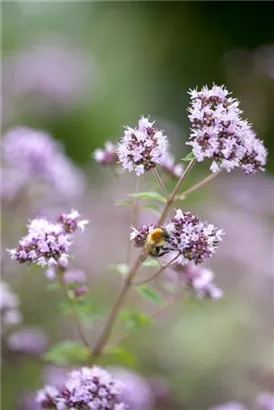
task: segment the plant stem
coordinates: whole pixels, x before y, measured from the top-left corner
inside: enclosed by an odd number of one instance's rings
[[[176,196],[183,182],[192,168],[195,164],[196,163],[196,159],[194,159],[189,162],[189,163],[183,174],[181,176],[176,185],[174,189],[167,200],[167,201],[163,210],[161,217],[159,218],[158,225],[162,225],[165,220],[169,210],[170,205],[174,202]]]
[[[137,282],[136,281],[135,286],[143,285],[141,284],[147,283],[154,279],[159,275],[168,267],[174,262],[178,259],[179,255],[178,253],[177,255],[166,264],[162,266],[161,267],[161,268],[156,271],[153,275],[143,280]]]
[[[132,212],[131,223],[132,226],[136,226],[138,223],[139,203],[139,198],[136,198],[134,202],[133,208]],[[131,242],[128,238],[127,247],[126,263],[127,265],[130,263],[131,249]],[[140,189],[140,179],[141,177],[136,176],[135,187],[135,192],[138,193],[139,193]]]
[[[114,324],[117,316],[121,307],[132,284],[133,279],[137,272],[139,267],[144,259],[143,258],[144,255],[142,251],[135,262],[124,281],[123,285],[109,316],[106,322],[101,335],[98,340],[93,352],[93,357],[96,358],[100,355],[102,350],[107,342],[109,338]]]
[[[133,283],[133,280],[136,275],[141,263],[145,260],[148,255],[142,250],[129,272],[126,277],[116,300],[108,318],[105,323],[105,325],[93,351],[93,362],[99,357],[104,347],[108,341],[120,309],[126,298],[127,294]],[[164,221],[167,215],[170,206],[174,201],[174,199],[180,188],[184,180],[192,168],[195,164],[196,160],[195,159],[190,162],[182,175],[176,185],[173,191],[168,198],[158,223],[160,226]]]
[[[162,180],[159,174],[156,169],[157,168],[153,168],[152,171],[154,176],[162,191],[165,197],[168,198],[168,193]]]
[[[224,170],[222,169],[217,172],[212,174],[211,174],[196,184],[185,191],[181,194],[180,194],[175,197],[175,201],[184,199],[186,196],[196,190],[205,185],[212,180]]]
[[[88,349],[91,355],[93,354],[92,350],[88,342],[84,333],[80,322],[75,308],[75,305],[72,299],[69,294],[67,286],[63,278],[63,275],[65,270],[63,268],[59,268],[58,271],[58,278],[65,297],[69,302],[71,306],[72,315],[79,334],[83,342]]]

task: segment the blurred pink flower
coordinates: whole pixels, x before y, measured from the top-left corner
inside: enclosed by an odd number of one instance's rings
[[[149,410],[153,408],[155,404],[155,400],[151,389],[145,378],[144,378],[136,372],[131,371],[124,368],[115,367],[110,369],[111,374],[113,375],[115,379],[120,380],[124,386],[124,388],[120,399],[128,405],[130,410]]]
[[[46,335],[44,331],[38,328],[25,327],[17,331],[12,332],[8,337],[7,341],[8,347],[12,350],[17,352],[21,352],[33,355],[39,355],[45,351],[48,345],[48,340]]]
[[[56,115],[61,110],[67,110],[83,100],[89,91],[93,90],[95,84],[98,82],[93,59],[80,49],[69,45],[60,39],[47,39],[24,50],[16,51],[4,57],[3,64],[3,86],[4,118],[10,120],[17,111],[25,113],[25,111],[33,113]]]
[[[259,394],[256,400],[259,410],[274,410],[274,393],[265,392],[260,394]]]
[[[116,165],[118,162],[117,148],[118,146],[109,141],[108,140],[105,144],[105,148],[103,149],[96,149],[93,154],[93,159],[94,157],[95,161],[102,165]]]
[[[81,171],[74,165],[70,159],[66,157],[61,144],[59,144],[47,133],[39,130],[35,130],[25,127],[16,127],[6,132],[3,138],[2,144],[3,160],[3,173],[4,185],[2,188],[2,197],[13,199],[18,192],[24,187],[30,186],[32,182],[43,183],[49,188],[54,190],[61,195],[68,197],[80,195],[83,191],[85,186],[85,178]]]

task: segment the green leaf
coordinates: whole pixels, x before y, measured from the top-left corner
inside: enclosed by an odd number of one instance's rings
[[[112,346],[114,347],[110,347],[105,353],[105,354],[117,357],[120,360],[124,363],[130,366],[133,366],[136,362],[136,358],[130,353],[120,346]]]
[[[140,327],[145,325],[151,323],[151,318],[147,315],[143,313],[136,311],[124,310],[120,312],[119,316],[121,320],[125,323],[125,327],[128,333],[134,331]]]
[[[101,316],[98,311],[98,310],[91,301],[87,300],[85,296],[81,297],[77,297],[72,300],[65,300],[60,304],[61,312],[64,314],[68,315],[72,315],[72,303],[75,311],[82,323],[89,324],[95,320],[96,318],[100,318]]]
[[[54,281],[50,283],[46,286],[46,289],[51,291],[52,290],[56,290],[61,288],[61,286],[59,282],[55,281]]]
[[[146,204],[141,207],[144,209],[149,209],[153,211],[153,214],[154,212],[157,216],[160,215],[161,211],[159,207],[155,204]]]
[[[122,276],[126,276],[129,270],[129,265],[124,263],[119,263],[121,264],[111,264],[110,267],[111,270],[116,272],[122,275]]]
[[[188,154],[183,158],[182,159],[182,160],[187,162],[192,160],[196,158],[193,152],[191,152]]]
[[[133,193],[128,195],[133,198],[148,199],[157,201],[165,203],[166,201],[165,197],[164,197],[160,194],[157,192],[142,192],[138,193]]]
[[[141,285],[136,287],[137,291],[146,299],[154,303],[161,305],[162,303],[162,298],[159,292],[158,293],[155,289],[148,285]]]
[[[142,266],[147,267],[158,267],[159,269],[159,264],[156,259],[151,258],[147,258],[142,264]]]
[[[132,204],[132,200],[130,199],[119,199],[115,201],[115,206],[128,206]]]
[[[44,358],[46,361],[51,362],[58,365],[65,366],[65,365],[85,363],[89,356],[90,352],[88,348],[84,345],[80,343],[76,342],[67,341],[63,341],[54,345],[46,354],[45,352]]]

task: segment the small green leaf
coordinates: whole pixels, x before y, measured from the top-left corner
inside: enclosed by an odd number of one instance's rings
[[[110,267],[111,270],[116,272],[122,275],[122,276],[126,276],[129,270],[129,265],[124,263],[119,263],[121,264],[111,264]]]
[[[160,194],[157,192],[142,192],[138,193],[133,193],[128,195],[133,198],[148,199],[157,201],[165,203],[166,201],[165,197],[164,197]]]
[[[60,283],[56,281],[54,281],[50,283],[46,286],[46,289],[51,291],[52,290],[56,290],[61,288]]]
[[[84,323],[89,324],[94,321],[95,318],[101,317],[99,314],[98,309],[91,303],[92,302],[87,300],[85,296],[81,297],[77,297],[72,300],[65,300],[60,304],[61,312],[64,314],[69,315],[73,315],[72,304],[77,315],[83,324]]]
[[[154,303],[161,305],[162,303],[162,298],[159,292],[158,292],[150,286],[148,285],[139,285],[141,286],[137,286],[136,288],[141,295],[146,299]]]
[[[88,358],[90,354],[89,349],[84,345],[80,343],[76,342],[67,341],[63,341],[54,345],[44,356],[44,359],[55,364],[63,366],[71,364],[76,364],[85,363]]]
[[[159,267],[159,264],[156,259],[151,258],[147,258],[142,264],[142,266],[147,267]]]
[[[151,323],[151,318],[145,314],[137,311],[124,310],[120,312],[119,316],[121,320],[125,323],[125,327],[128,333],[134,331],[140,327],[145,325]]]
[[[105,354],[117,357],[120,360],[124,363],[130,366],[134,365],[136,362],[136,358],[130,353],[120,346],[112,346],[114,347],[110,347],[105,353]]]
[[[141,207],[144,209],[149,209],[153,211],[153,213],[154,213],[158,216],[161,212],[160,208],[155,204],[146,204]]]
[[[132,200],[130,199],[119,199],[115,201],[115,206],[128,206],[132,204]]]
[[[191,152],[188,154],[183,158],[182,159],[182,160],[187,162],[192,160],[196,158],[193,152]]]

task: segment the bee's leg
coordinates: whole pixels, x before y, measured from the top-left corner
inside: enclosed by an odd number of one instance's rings
[[[159,250],[158,254],[157,252],[157,257],[160,257],[170,252],[169,250]]]

